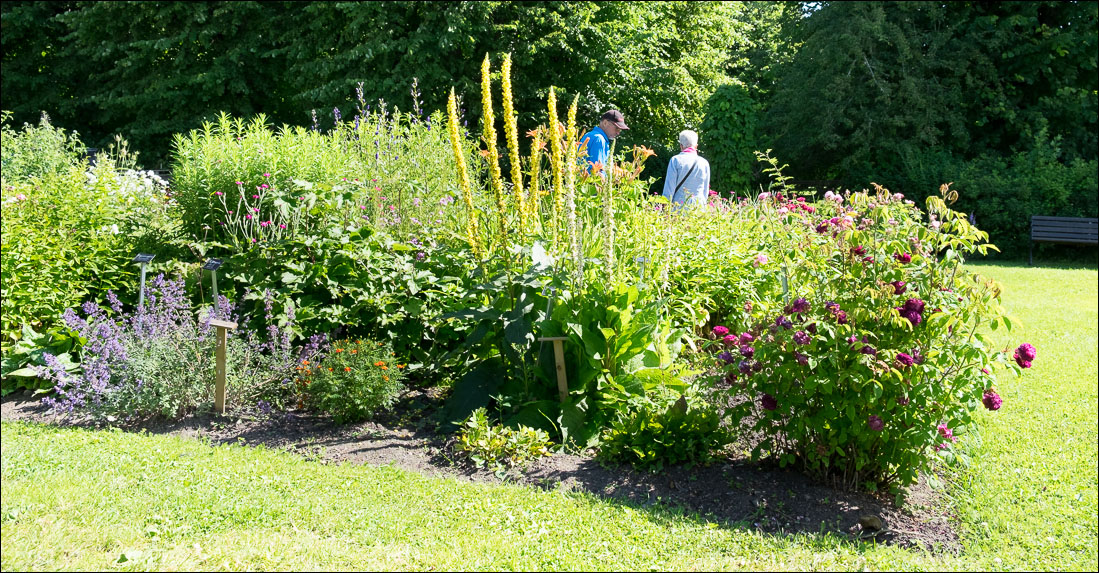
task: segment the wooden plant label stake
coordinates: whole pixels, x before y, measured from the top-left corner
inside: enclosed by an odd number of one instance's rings
[[[552,341],[553,343],[557,376],[557,380],[560,400],[563,403],[567,401],[568,395],[568,389],[564,356],[563,341],[568,340],[568,337],[544,337],[539,341]]]
[[[215,411],[220,414],[224,414],[226,406],[226,336],[227,330],[236,329],[237,323],[223,320],[211,319],[210,325],[216,327],[217,331],[215,391],[214,399],[215,401]]]

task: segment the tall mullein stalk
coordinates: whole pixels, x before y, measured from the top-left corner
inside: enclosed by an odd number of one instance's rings
[[[527,210],[527,220],[536,225],[540,223],[539,211],[540,207],[542,190],[540,184],[542,153],[545,143],[543,139],[543,133],[541,128],[527,132],[534,138],[531,145],[530,166],[530,180],[526,202]]]
[[[486,161],[489,167],[491,185],[496,206],[498,223],[498,234],[497,243],[503,252],[507,252],[507,210],[505,196],[503,189],[502,172],[499,163],[499,154],[496,146],[497,140],[497,135],[494,124],[495,120],[492,107],[490,72],[490,60],[487,53],[481,67],[482,80],[481,85],[482,89],[483,129],[482,136],[487,149]]]
[[[613,281],[616,263],[614,255],[615,228],[614,209],[614,179],[615,165],[614,160],[615,142],[611,142],[608,158],[608,168],[606,172],[606,182],[603,200],[603,231],[602,235],[605,267],[608,287]]]
[[[454,153],[459,175],[459,181],[468,215],[466,230],[467,234],[467,239],[477,259],[482,260],[484,253],[480,238],[479,227],[473,202],[471,186],[468,170],[459,135],[457,106],[454,89],[452,87],[448,101],[448,127],[452,148]]]
[[[565,198],[567,217],[567,227],[568,239],[574,267],[577,285],[583,278],[583,269],[577,221],[575,192],[576,182],[577,145],[574,143],[577,137],[576,114],[578,103],[578,94],[567,112],[567,126],[565,134],[566,155],[564,167],[566,171]]]
[[[548,97],[549,137],[551,152],[553,203],[551,222],[554,246],[558,246],[561,228],[560,222],[563,205],[563,152],[560,132],[561,128],[557,114],[555,88],[551,86]]]
[[[511,177],[515,204],[520,217],[521,229],[527,229],[529,219],[525,204],[518,137],[517,121],[513,105],[513,98],[511,86],[511,54],[504,55],[502,66],[502,101],[504,116],[505,135],[509,151],[509,158],[511,166]]]

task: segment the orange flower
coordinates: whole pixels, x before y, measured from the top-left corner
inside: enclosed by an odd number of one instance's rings
[[[531,138],[533,138],[537,137],[540,130],[536,128],[537,129],[532,129],[527,131],[526,135]]]
[[[342,348],[338,348],[334,350],[336,351],[334,352],[339,353],[343,351],[343,349]]]
[[[383,370],[388,370],[388,366],[384,365],[383,365],[379,368]]]
[[[330,371],[331,373],[332,369],[331,366],[330,368],[329,366],[328,371]]]
[[[385,381],[389,381],[389,377],[383,375],[383,378]]]
[[[489,153],[491,153],[487,150],[480,150],[479,152],[481,156],[487,159],[489,157]]]
[[[374,363],[374,366],[383,366],[384,364],[384,362],[380,361]]]
[[[344,369],[345,371],[349,371],[352,369],[349,367],[345,367]]]
[[[405,368],[405,365],[399,364],[397,366],[398,369],[402,369]]]
[[[309,365],[309,361],[305,360],[303,360],[302,363],[304,365]]]
[[[351,352],[353,354],[357,354],[357,350],[356,349],[352,349]]]

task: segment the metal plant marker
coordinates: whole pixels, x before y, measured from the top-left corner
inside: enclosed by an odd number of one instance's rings
[[[155,258],[154,254],[140,253],[131,261],[135,263],[140,263],[140,285],[138,306],[139,310],[143,309],[143,305],[146,279],[147,264]]]
[[[217,339],[216,352],[215,403],[215,410],[220,414],[224,414],[226,405],[226,342],[227,330],[231,330],[236,329],[238,325],[234,322],[216,319],[211,319],[209,324],[217,328],[216,341]]]
[[[219,258],[212,258],[207,260],[201,268],[211,272],[213,297],[213,302],[216,310],[218,304],[217,281],[217,271],[223,263],[223,260]]]

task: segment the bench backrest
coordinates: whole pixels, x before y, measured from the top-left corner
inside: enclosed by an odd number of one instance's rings
[[[1038,216],[1031,216],[1031,240],[1036,241],[1085,244],[1099,244],[1099,218],[1081,218]]]

